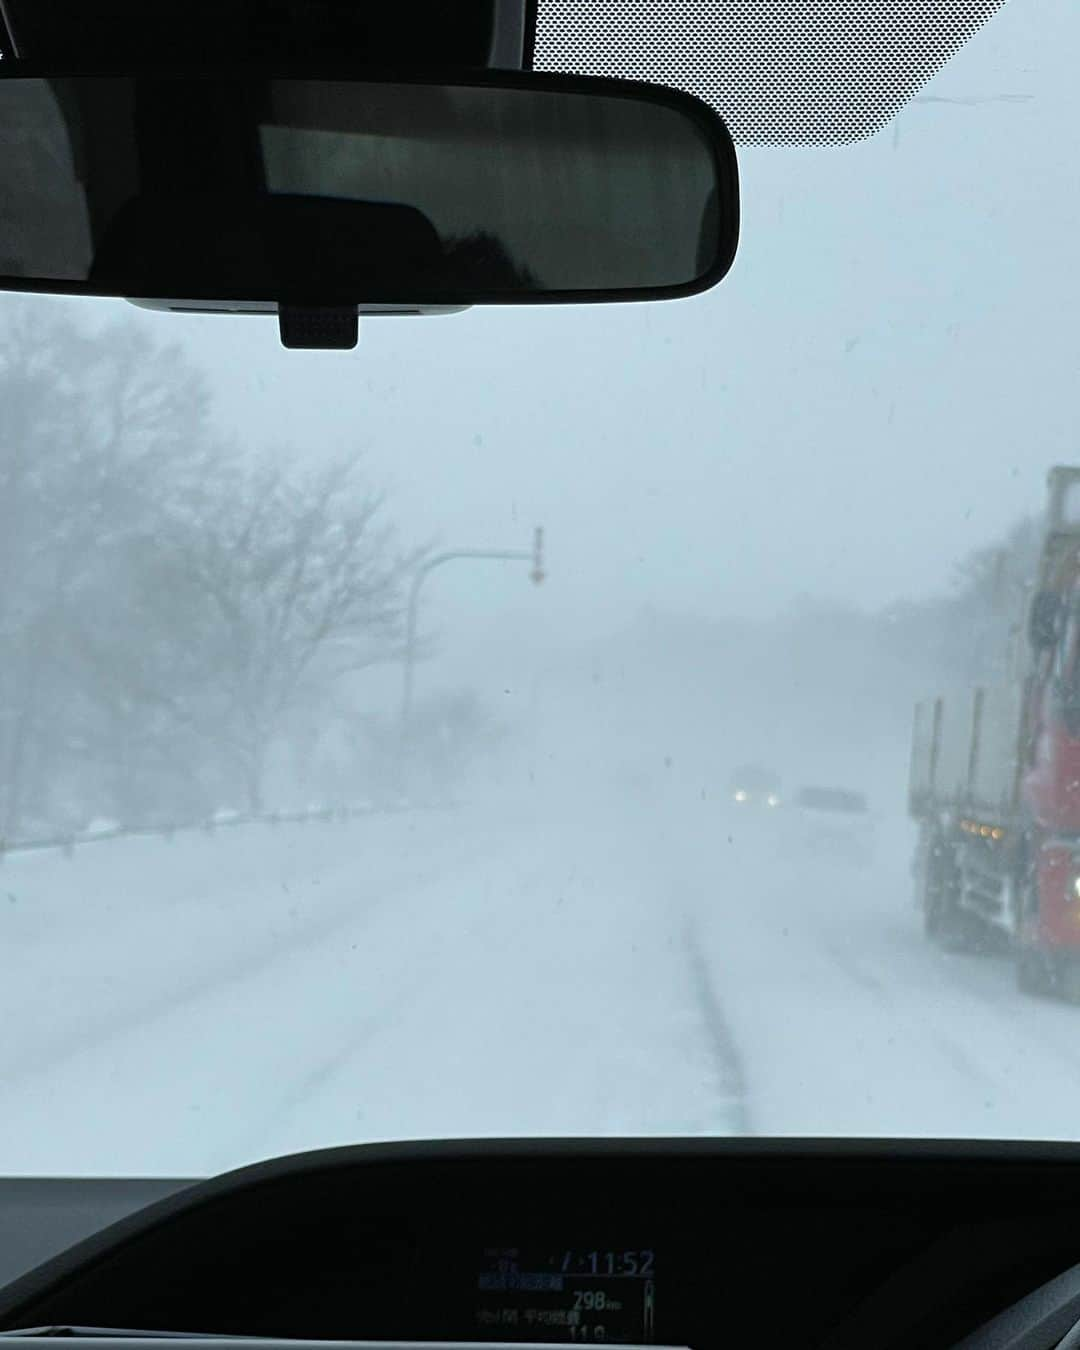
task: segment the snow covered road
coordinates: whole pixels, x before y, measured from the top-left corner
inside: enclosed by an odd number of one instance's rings
[[[1009,958],[950,955],[926,943],[912,900],[908,864],[911,842],[906,822],[898,820],[879,839],[875,866],[863,868],[785,848],[781,831],[772,858],[752,829],[725,841],[730,855],[723,871],[748,878],[740,892],[719,884],[704,903],[701,927],[713,980],[722,991],[730,1033],[746,1066],[748,1127],[755,1133],[1080,1138],[1080,1010],[1057,1001],[1033,999],[1016,991]]]
[[[635,873],[621,837],[593,826],[568,830],[556,841],[458,814],[419,814],[339,825],[232,832],[212,837],[102,845],[82,860],[31,858],[5,864],[5,949],[16,957],[15,977],[1,990],[0,1155],[5,1172],[205,1172],[287,1150],[379,1137],[518,1132],[729,1130],[738,1122],[701,1031],[700,1004],[687,986],[684,924]],[[154,849],[170,871],[164,893],[146,894],[149,858],[128,852]],[[42,939],[42,924],[75,914],[65,947]]]
[[[0,871],[0,932],[6,971],[0,990],[0,1169],[7,1173],[203,1174],[281,1152],[366,1139],[502,1133],[879,1133],[1074,1136],[1080,1132],[1080,1010],[1017,995],[1005,961],[947,956],[925,945],[909,901],[903,823],[880,841],[877,865],[867,870],[796,847],[777,822],[736,818],[704,802],[691,806],[627,798],[615,809],[550,819],[521,810],[432,812],[308,826],[252,827],[173,840],[108,841],[76,854],[9,857]]]

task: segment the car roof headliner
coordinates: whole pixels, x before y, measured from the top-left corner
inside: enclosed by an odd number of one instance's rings
[[[642,79],[681,88],[710,102],[725,119],[735,139],[744,143],[837,144],[863,139],[881,129],[1003,4],[1005,0],[803,0],[798,6],[771,0],[676,0],[660,5],[640,0],[522,0],[526,13],[526,58],[538,70]],[[137,69],[140,61],[160,64],[165,33],[170,59],[190,66],[212,60],[342,59],[399,66],[475,66],[487,64],[497,17],[508,23],[513,0],[462,0],[450,7],[353,0],[155,0],[0,0],[7,31],[7,56],[69,65]],[[13,74],[19,60],[7,60]]]

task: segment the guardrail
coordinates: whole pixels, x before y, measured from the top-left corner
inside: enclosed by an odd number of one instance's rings
[[[8,841],[0,839],[0,863],[9,854],[54,850],[72,858],[76,849],[86,845],[124,838],[157,837],[167,840],[180,833],[212,833],[218,830],[244,826],[318,822],[333,823],[369,816],[392,814],[415,809],[425,805],[404,799],[391,803],[368,803],[339,806],[318,805],[304,809],[258,812],[219,811],[208,817],[183,822],[126,827],[119,825],[87,828],[35,839]]]

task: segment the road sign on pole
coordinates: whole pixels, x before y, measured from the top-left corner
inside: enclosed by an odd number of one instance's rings
[[[411,580],[406,610],[405,638],[402,663],[402,692],[398,743],[399,766],[403,762],[409,734],[414,693],[414,678],[419,597],[423,583],[434,569],[452,561],[463,560],[527,561],[532,564],[530,576],[534,584],[540,584],[545,578],[543,563],[543,529],[537,526],[534,535],[532,551],[516,550],[483,550],[467,549],[446,551],[430,557],[420,564]]]

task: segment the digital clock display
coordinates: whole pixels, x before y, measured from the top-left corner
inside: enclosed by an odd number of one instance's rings
[[[493,1246],[482,1250],[477,1286],[476,1329],[481,1336],[503,1340],[650,1344],[655,1340],[656,1256],[652,1249],[634,1248],[534,1246],[525,1248]]]

